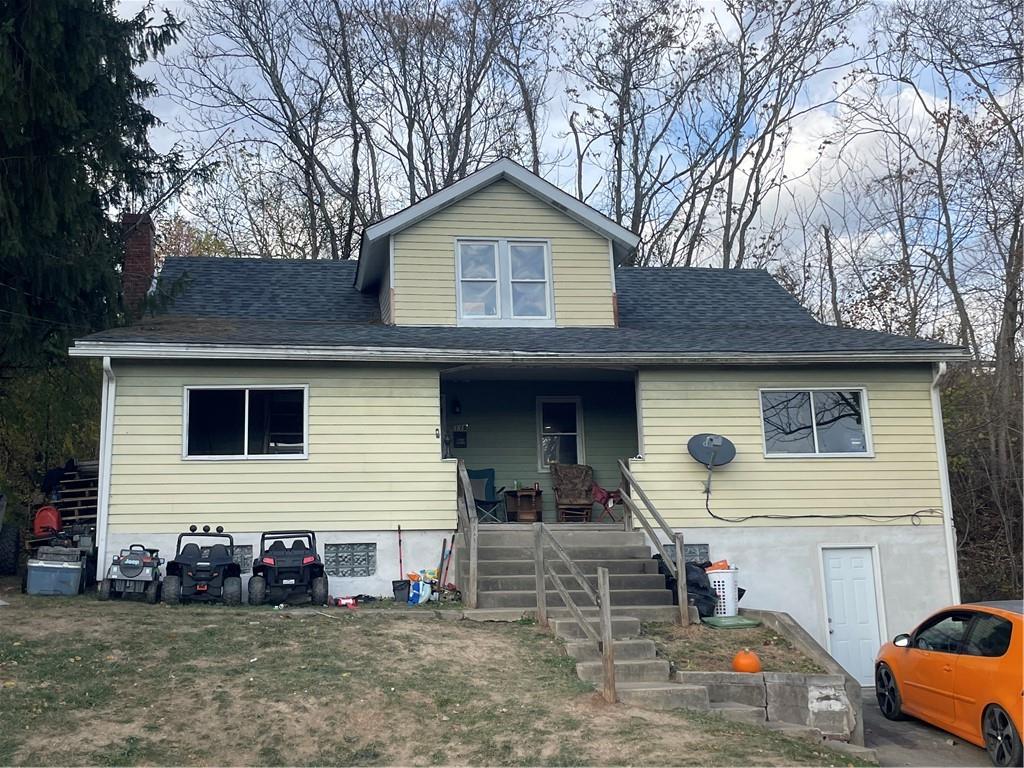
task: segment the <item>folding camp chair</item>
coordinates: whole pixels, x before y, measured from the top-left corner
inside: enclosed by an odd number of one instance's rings
[[[495,470],[491,468],[475,470],[467,469],[467,473],[472,487],[478,518],[482,523],[487,522],[499,523],[507,522],[507,516],[504,499],[504,487],[495,490]]]

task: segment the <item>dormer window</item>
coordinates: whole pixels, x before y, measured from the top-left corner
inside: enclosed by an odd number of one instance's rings
[[[546,240],[497,238],[493,239],[460,239],[456,242],[459,323],[463,325],[526,325],[530,324],[551,325],[554,319],[551,285],[550,246]]]

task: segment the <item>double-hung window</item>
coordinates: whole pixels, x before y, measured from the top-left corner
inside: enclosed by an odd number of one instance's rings
[[[185,387],[183,453],[184,458],[212,459],[223,458],[241,459],[260,458],[305,458],[307,454],[307,387],[294,386],[214,387]]]
[[[550,252],[547,241],[523,239],[459,239],[457,243],[458,318],[462,325],[494,325],[549,324],[553,321]]]
[[[537,403],[538,470],[547,472],[551,463],[570,464],[585,463],[581,407],[581,400],[577,397],[539,397]]]
[[[861,389],[816,389],[780,389],[762,390],[760,396],[766,456],[870,456],[872,452],[866,406],[866,393]]]

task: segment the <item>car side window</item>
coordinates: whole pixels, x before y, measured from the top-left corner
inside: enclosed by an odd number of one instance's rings
[[[1011,622],[1001,617],[989,614],[979,614],[964,645],[963,653],[974,656],[993,657],[1003,656],[1009,648],[1013,628]]]
[[[946,653],[959,653],[966,630],[973,616],[968,612],[952,612],[937,616],[917,630],[912,641],[912,647],[923,650]]]

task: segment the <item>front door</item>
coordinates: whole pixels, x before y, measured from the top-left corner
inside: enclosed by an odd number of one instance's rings
[[[823,550],[823,560],[828,628],[828,644],[830,652],[837,662],[863,685],[873,685],[873,662],[880,645],[880,637],[872,550],[868,548],[837,548]]]

